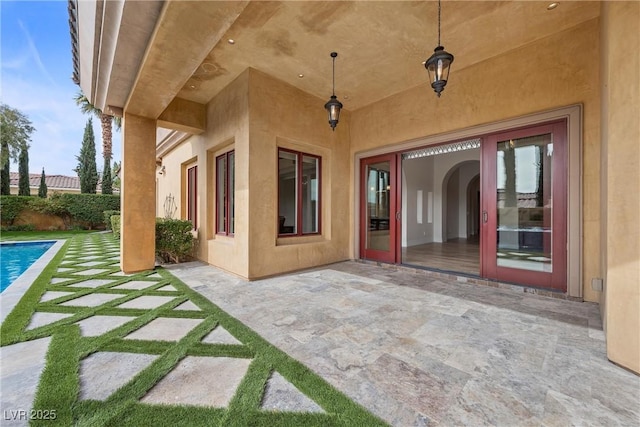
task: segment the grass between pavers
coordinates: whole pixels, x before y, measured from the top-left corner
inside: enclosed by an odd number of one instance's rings
[[[272,345],[249,328],[163,269],[126,276],[114,276],[119,270],[113,260],[116,243],[111,234],[93,234],[70,238],[25,294],[21,301],[0,327],[1,346],[48,336],[53,336],[46,358],[46,363],[34,401],[34,410],[56,410],[57,420],[32,420],[32,425],[133,426],[145,425],[228,426],[371,426],[386,424],[347,397],[305,366]],[[186,356],[247,358],[252,360],[247,371],[227,408],[215,408],[185,405],[162,405],[141,403],[141,399]],[[79,372],[82,360],[94,352],[148,353],[158,357],[104,401],[79,400],[80,390]],[[267,381],[275,370],[323,409],[326,413],[304,413],[267,411],[260,408]],[[203,319],[178,342],[124,339],[129,334],[159,317]],[[96,315],[129,316],[131,320],[97,337],[83,337],[76,322]],[[122,295],[121,297],[95,307],[62,306],[58,303],[97,293]],[[116,306],[141,296],[161,296],[173,297],[167,302],[153,309],[120,308]],[[25,330],[35,311],[72,314],[67,318],[30,330]],[[218,326],[223,327],[243,344],[209,344],[200,341]],[[154,283],[143,290],[117,289],[119,285],[133,280]],[[74,292],[49,301],[38,302],[46,291]],[[95,279],[111,281],[95,288],[68,286]],[[175,310],[184,301],[193,301],[202,311]],[[86,262],[87,253],[101,264],[89,267],[77,266]],[[103,268],[103,273],[80,277],[74,273]],[[177,290],[159,291],[169,283]],[[214,383],[216,372],[204,372]],[[63,264],[73,270],[61,272],[57,270]],[[52,284],[51,278],[66,279]]]

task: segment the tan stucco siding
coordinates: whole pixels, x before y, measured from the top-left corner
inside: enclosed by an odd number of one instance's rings
[[[600,114],[599,67],[594,65],[599,62],[599,19],[593,19],[566,31],[503,54],[456,72],[454,61],[448,84],[439,100],[428,84],[401,93],[353,112],[351,123],[351,159],[357,153],[402,142],[494,122],[579,103],[583,104],[582,166],[583,176],[583,291],[585,301],[598,301],[599,294],[591,290],[590,279],[601,275],[599,263],[600,237]]]
[[[250,72],[250,156],[249,160],[250,178],[250,279],[348,259],[349,231],[349,137],[348,114],[343,116],[335,132],[331,131],[323,106],[326,101],[313,96],[253,69]],[[321,236],[278,238],[278,199],[277,152],[278,146],[321,156],[322,160],[321,196]]]
[[[218,267],[243,277],[248,277],[248,263],[249,259],[248,246],[248,181],[249,171],[247,167],[240,167],[249,163],[248,114],[248,81],[249,75],[248,71],[242,74],[207,104],[207,130],[201,135],[193,136],[165,155],[162,160],[167,174],[158,178],[159,188],[158,210],[161,215],[164,198],[170,193],[175,197],[178,208],[178,215],[184,217],[185,194],[184,167],[188,164],[198,164],[198,258]],[[236,163],[235,182],[235,236],[217,235],[215,230],[216,180],[215,160],[216,156],[232,149],[235,150]]]
[[[640,2],[608,2],[603,5],[603,28],[607,31],[603,37],[603,124],[603,155],[605,164],[603,178],[604,220],[606,224],[603,242],[605,247],[603,251],[605,268],[605,326],[607,338],[607,352],[609,359],[640,374],[640,222],[638,218],[640,211],[640,194],[637,190],[640,185],[640,68]]]

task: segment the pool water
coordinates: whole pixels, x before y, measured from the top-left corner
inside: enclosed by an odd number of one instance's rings
[[[19,243],[4,243],[0,244],[0,292],[3,291],[10,285],[39,258],[56,242],[21,242]]]

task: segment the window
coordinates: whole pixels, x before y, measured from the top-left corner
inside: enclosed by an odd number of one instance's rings
[[[197,165],[186,168],[187,170],[187,220],[191,221],[194,229],[197,229],[198,224],[197,223]]]
[[[234,151],[230,151],[216,158],[216,233],[226,235],[233,235],[235,231],[234,227],[235,209],[234,207],[235,173]]]
[[[321,158],[313,155],[282,149],[278,150],[278,201],[279,207],[278,234],[283,236],[314,234],[320,233],[320,176]]]

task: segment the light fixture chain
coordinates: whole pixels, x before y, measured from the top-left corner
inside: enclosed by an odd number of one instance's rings
[[[438,0],[438,46],[441,46],[441,2],[442,1]]]
[[[332,93],[334,97],[335,95],[335,56],[332,57],[333,61],[332,70],[333,78]]]

